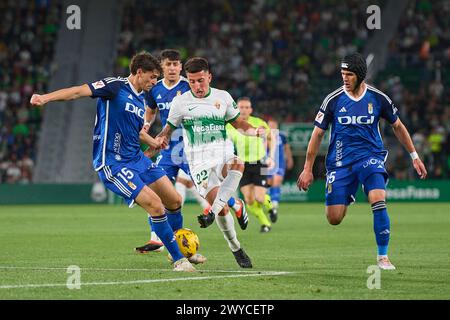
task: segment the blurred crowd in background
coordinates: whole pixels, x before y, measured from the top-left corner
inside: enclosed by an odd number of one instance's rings
[[[386,1],[314,1],[272,0],[250,1],[219,0],[190,2],[170,0],[162,1],[128,0],[125,5],[121,22],[122,26],[117,48],[117,58],[112,75],[127,76],[129,60],[137,51],[147,50],[155,54],[166,47],[181,50],[183,60],[195,55],[207,57],[212,67],[213,86],[229,91],[235,99],[244,95],[252,98],[257,116],[275,116],[281,122],[312,122],[319,106],[326,95],[340,85],[339,61],[345,54],[356,51],[362,52],[373,32],[366,28],[366,9],[369,4],[378,4],[382,8]],[[388,65],[370,82],[389,95],[398,107],[403,121],[410,131],[419,153],[425,160],[432,178],[450,178],[450,152],[450,9],[449,1],[418,0],[411,3],[401,20],[396,34],[389,46]],[[52,59],[61,12],[58,1],[0,1],[0,183],[30,183],[41,119],[41,109],[30,107],[29,100],[32,92],[46,92],[49,78],[52,72]],[[393,179],[415,179],[408,156],[394,139],[391,129],[383,125],[383,134],[390,153],[388,169]]]
[[[36,155],[36,146],[42,119],[40,109],[31,107],[29,101],[33,92],[45,92],[52,72],[52,58],[61,16],[59,2],[43,1],[0,1],[0,183],[30,183]]]

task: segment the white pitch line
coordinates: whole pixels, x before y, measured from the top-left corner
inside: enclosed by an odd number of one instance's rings
[[[174,271],[170,268],[166,269],[160,269],[138,268],[134,269],[126,268],[80,268],[80,271],[100,271],[98,272],[107,271],[119,271],[119,272],[123,271],[128,272],[132,271],[145,272],[149,271],[158,272],[170,272]],[[67,267],[34,267],[12,266],[0,266],[0,270],[33,270],[37,271],[42,270],[49,270],[47,271],[56,270],[67,270]],[[223,273],[247,273],[270,272],[279,272],[277,271],[268,271],[246,270],[222,270],[200,269],[196,270],[200,272]]]
[[[164,282],[186,281],[205,280],[225,278],[255,277],[260,276],[277,276],[289,274],[292,272],[260,272],[262,273],[232,275],[216,276],[194,277],[178,278],[156,279],[149,279],[128,281],[110,282],[91,282],[81,283],[80,286],[87,286],[110,285],[119,285],[138,284],[142,284]],[[51,287],[64,287],[68,285],[65,283],[57,283],[55,284],[35,284],[13,285],[4,285],[0,286],[0,289],[32,288]]]

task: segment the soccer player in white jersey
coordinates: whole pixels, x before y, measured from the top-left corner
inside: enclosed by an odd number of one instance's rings
[[[367,70],[366,62],[362,55],[358,53],[346,55],[341,64],[341,73],[344,85],[328,95],[322,104],[314,122],[315,127],[309,142],[304,168],[299,176],[297,184],[300,189],[307,190],[313,180],[312,168],[322,139],[327,128],[331,125],[331,132],[328,152],[326,162],[327,175],[326,184],[326,213],[329,224],[338,225],[344,218],[348,207],[355,199],[356,191],[361,183],[371,205],[373,216],[373,229],[377,246],[377,265],[383,270],[394,270],[395,266],[391,262],[387,255],[390,235],[390,223],[386,203],[386,185],[388,177],[384,164],[387,156],[379,130],[379,120],[383,118],[390,124],[397,138],[410,154],[412,159],[412,165],[422,180],[428,175],[425,167],[416,151],[408,131],[399,118],[397,109],[387,95],[364,82]]]
[[[143,128],[146,103],[144,92],[150,90],[161,73],[159,61],[147,52],[140,52],[133,57],[130,64],[130,74],[127,78],[109,77],[92,83],[66,88],[42,95],[34,94],[31,98],[31,105],[42,106],[51,101],[71,100],[86,97],[97,98],[97,111],[93,139],[93,165],[100,178],[107,188],[120,196],[132,207],[134,203],[139,204],[151,217],[155,232],[165,245],[174,261],[174,271],[196,271],[189,260],[184,257],[180,251],[175,238],[169,215],[178,212],[181,206],[181,199],[163,170],[154,164],[140,149],[140,141],[158,150],[167,144],[160,138],[153,139]]]
[[[162,130],[158,137],[164,137],[168,141],[173,131],[181,124],[183,129],[186,156],[195,185],[199,192],[211,205],[210,213],[198,215],[198,220],[202,228],[206,228],[216,220],[219,228],[223,233],[225,238],[239,265],[244,268],[252,268],[251,260],[241,247],[236,234],[233,217],[229,212],[227,201],[237,189],[244,169],[244,163],[235,155],[231,144],[227,143],[225,126],[228,122],[248,135],[259,136],[266,133],[265,129],[253,127],[247,122],[239,118],[239,110],[229,92],[209,87],[212,77],[207,59],[196,57],[188,60],[185,65],[186,73],[191,90],[173,99],[166,126]]]
[[[165,126],[173,98],[189,90],[187,79],[181,76],[182,67],[181,56],[179,51],[172,49],[166,49],[161,51],[160,56],[160,60],[163,73],[163,78],[156,83],[148,93],[147,101],[148,105],[145,116],[144,130],[148,130],[155,120],[158,110],[162,126]],[[173,135],[168,148],[161,151],[155,162],[159,167],[163,168],[169,179],[175,183],[175,188],[181,196],[183,206],[186,195],[186,190],[190,190],[204,210],[208,210],[209,206],[206,200],[199,195],[189,175],[189,168],[183,156],[182,128],[178,128]],[[151,227],[152,223],[150,215],[148,221],[151,231],[150,236],[150,240],[142,246],[134,248],[136,252],[141,253],[158,252],[164,249],[163,244]],[[179,229],[183,227],[183,218],[181,214],[171,214],[172,219],[176,220],[176,224],[173,229]],[[145,154],[152,153],[153,150],[151,150]]]

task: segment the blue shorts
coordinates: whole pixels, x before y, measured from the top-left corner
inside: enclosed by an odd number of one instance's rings
[[[133,207],[134,200],[145,185],[148,185],[158,180],[166,175],[165,171],[154,163],[148,158],[142,155],[142,156],[138,161],[109,166],[104,166],[98,173],[100,179],[108,189],[125,199],[129,207]]]
[[[355,196],[359,186],[361,184],[366,195],[368,195],[369,191],[376,189],[385,189],[388,179],[388,175],[384,165],[384,159],[380,157],[371,156],[350,166],[341,168],[337,168],[327,172],[326,186],[325,190],[327,206],[332,205],[342,204],[347,206],[355,201]],[[366,184],[368,177],[376,173],[381,173],[384,179],[371,179],[370,185]]]
[[[167,175],[171,181],[175,181],[178,174],[179,169],[182,169],[186,174],[190,176],[190,172],[188,164],[184,154],[183,149],[178,150],[170,149],[166,149],[168,150],[163,150],[157,158],[156,163],[159,167],[163,168]]]
[[[277,163],[274,168],[270,170],[269,169],[268,178],[271,178],[275,175],[283,176],[284,177],[286,169],[284,168],[286,167],[279,167],[278,168]]]

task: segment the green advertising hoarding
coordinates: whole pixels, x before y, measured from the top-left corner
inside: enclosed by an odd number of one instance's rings
[[[74,185],[43,185],[39,184],[21,185],[12,185],[2,184],[0,187],[0,205],[17,204],[84,204],[103,203],[118,204],[122,202],[121,198],[106,190],[102,184],[97,184],[97,188],[93,188],[92,184]],[[387,190],[387,200],[393,202],[450,202],[450,180],[427,180],[403,181],[391,180],[388,185]],[[325,182],[322,180],[317,180],[311,186],[308,192],[300,192],[297,187],[295,181],[289,181],[284,183],[281,189],[281,200],[287,202],[325,202]],[[356,196],[357,202],[366,202],[366,197],[360,189]],[[187,198],[187,202],[191,203],[195,201],[189,192]]]
[[[307,123],[298,122],[294,123],[288,123],[280,124],[280,130],[285,133],[286,133],[288,142],[290,144],[292,151],[296,154],[305,154],[314,126],[312,123]],[[327,130],[321,144],[320,149],[320,154],[325,154],[327,150],[328,146],[329,136],[329,130]]]
[[[390,180],[387,187],[387,201],[403,202],[424,201],[430,202],[434,201],[439,202],[446,202],[450,201],[450,181],[446,180],[424,180],[406,181]],[[314,182],[307,192],[300,192],[297,187],[294,181],[285,182],[281,189],[281,200],[289,202],[325,202],[325,181],[320,180],[315,182]],[[360,188],[356,196],[357,201],[366,201],[366,197]]]

